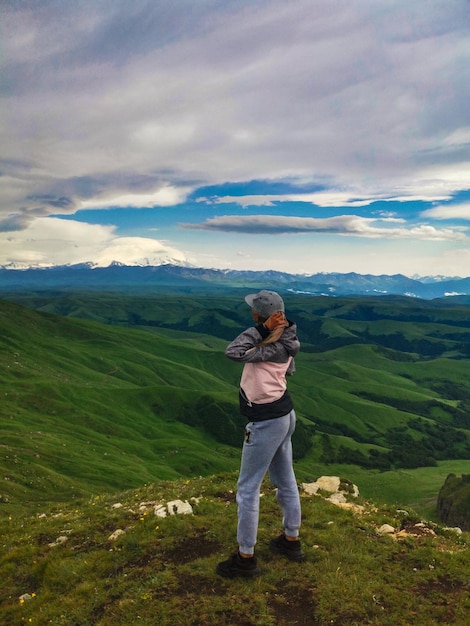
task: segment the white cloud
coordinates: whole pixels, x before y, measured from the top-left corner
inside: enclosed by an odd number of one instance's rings
[[[447,200],[451,196],[442,193],[442,189],[437,194],[435,190],[431,192],[423,190],[421,195],[396,196],[369,190],[356,190],[352,188],[348,191],[338,191],[332,190],[307,193],[297,193],[231,196],[221,196],[214,198],[199,198],[197,201],[218,204],[237,204],[245,208],[252,206],[273,206],[277,202],[302,202],[324,207],[364,207],[380,200],[388,202],[402,202],[440,200]]]
[[[470,127],[468,126],[466,127],[457,128],[453,131],[444,139],[443,143],[448,146],[459,146],[463,145],[468,147],[470,144]]]
[[[357,195],[352,190],[348,192],[337,192],[333,191],[292,194],[280,194],[276,195],[272,194],[258,195],[232,196],[222,196],[215,198],[209,198],[199,199],[209,202],[213,202],[216,204],[237,204],[245,208],[251,206],[274,206],[274,202],[302,202],[309,203],[324,207],[349,206],[367,206],[379,198],[371,197],[370,193],[368,198],[363,200],[357,199]]]
[[[443,205],[432,208],[422,212],[421,215],[424,217],[438,219],[457,219],[470,220],[470,203],[461,203],[463,204],[447,205]]]
[[[158,206],[173,206],[178,204],[184,202],[188,194],[192,190],[189,188],[176,188],[170,185],[165,185],[160,189],[152,193],[130,193],[119,195],[105,195],[92,200],[82,201],[79,208],[121,207],[127,207],[150,208]]]
[[[80,222],[55,218],[38,218],[25,229],[14,233],[0,233],[0,265],[13,264],[17,266],[44,266],[81,263],[92,261],[98,265],[107,266],[114,260],[128,265],[141,264],[157,265],[170,260],[180,262],[186,262],[185,254],[165,242],[141,237],[120,237],[116,235],[112,226],[92,225]]]

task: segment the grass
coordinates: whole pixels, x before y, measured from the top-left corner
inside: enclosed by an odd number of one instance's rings
[[[240,366],[224,358],[225,334],[232,337],[246,321],[246,307],[229,298],[198,298],[193,296],[130,298],[122,294],[39,298],[35,303],[45,309],[105,320],[114,325],[34,311],[7,301],[0,301],[0,375],[2,395],[0,406],[0,518],[21,510],[27,514],[41,510],[45,503],[69,501],[165,479],[207,475],[238,468],[240,444],[228,445],[203,428],[190,425],[195,408],[213,398],[236,411]],[[360,479],[365,496],[392,503],[400,500],[432,518],[435,498],[448,473],[470,473],[469,459],[441,459],[436,467],[380,472],[351,465],[322,463],[320,437],[333,426],[340,431],[330,435],[332,443],[366,452],[370,448],[388,449],[386,435],[391,428],[403,427],[416,437],[421,436],[407,425],[420,416],[428,423],[453,423],[452,409],[466,420],[465,404],[470,396],[470,361],[462,356],[430,358],[370,343],[358,343],[325,349],[329,341],[347,336],[364,342],[367,332],[376,338],[396,331],[413,312],[409,304],[374,301],[374,316],[390,317],[371,330],[375,321],[351,320],[362,314],[361,300],[298,298],[289,303],[301,324],[303,350],[297,358],[297,374],[288,382],[300,420],[312,429],[313,449],[297,465],[299,477],[312,480],[322,474],[340,474]],[[466,307],[440,308],[428,303],[419,305],[420,328],[413,335],[414,322],[406,322],[407,337],[413,339],[446,325],[447,333],[442,345],[454,354],[456,342],[448,338],[458,331],[466,338]],[[325,327],[313,345],[314,329],[324,323]],[[469,440],[470,428],[458,428]],[[138,319],[138,327],[122,327]],[[426,326],[424,312],[431,321]]]
[[[200,331],[212,317],[182,295],[171,309],[171,328],[140,324],[140,329],[103,325],[86,298],[77,309],[99,321],[70,319],[36,312],[0,300],[0,368],[2,400],[0,407],[0,623],[11,625],[118,626],[132,624],[198,626],[218,625],[399,626],[467,625],[470,606],[469,538],[432,523],[436,536],[406,536],[396,540],[377,531],[384,522],[398,528],[422,518],[434,520],[436,496],[448,473],[470,474],[469,459],[443,459],[434,467],[381,471],[321,462],[321,430],[336,424],[350,430],[330,436],[333,444],[359,448],[384,447],[386,432],[420,417],[428,423],[450,423],[453,415],[447,407],[458,408],[468,395],[470,361],[462,356],[431,358],[366,343],[313,349],[307,341],[297,361],[297,374],[289,383],[301,422],[314,426],[312,451],[295,465],[299,482],[310,482],[322,474],[339,475],[359,485],[362,514],[334,506],[323,498],[302,496],[302,541],[308,560],[301,566],[274,556],[266,549],[270,538],[280,531],[280,515],[271,485],[263,485],[257,553],[263,576],[253,581],[223,579],[215,575],[215,566],[235,548],[237,514],[234,494],[241,447],[227,445],[189,423],[193,409],[210,397],[225,406],[235,405],[240,369],[222,355],[227,340]],[[335,302],[342,306],[329,312],[328,341],[359,336],[366,324],[344,324],[338,314],[352,315],[351,304]],[[157,518],[146,502],[164,503],[177,498],[193,502],[195,514]],[[116,296],[106,313],[126,323],[126,303]],[[178,329],[183,313],[197,332]],[[455,341],[448,336],[443,340],[449,353],[455,354]],[[237,317],[230,318],[226,331],[234,336]],[[125,532],[115,542],[108,537],[119,528]],[[226,317],[220,312],[217,329],[222,332]],[[459,309],[453,322],[464,323],[465,317]],[[394,331],[383,325],[375,330],[385,335]],[[407,340],[414,340],[413,327],[406,326]],[[453,312],[434,313],[441,320]],[[147,301],[145,314],[155,312]]]
[[[364,512],[358,514],[335,506],[321,497],[302,495],[303,524],[302,539],[307,561],[303,564],[292,563],[270,553],[266,543],[280,531],[280,515],[270,483],[263,484],[257,554],[262,574],[257,580],[226,580],[215,575],[215,565],[234,549],[236,526],[236,505],[234,499],[236,474],[226,473],[213,476],[154,483],[129,491],[101,495],[66,505],[54,505],[40,515],[15,517],[0,522],[2,553],[0,564],[0,622],[11,625],[33,624],[117,626],[130,624],[198,626],[213,625],[247,626],[300,625],[422,626],[465,625],[470,605],[469,534],[459,535],[434,525],[435,536],[409,536],[396,540],[377,531],[386,522],[399,529],[405,522],[419,519],[411,509],[405,517],[393,507],[379,508],[369,501],[359,500]],[[150,505],[143,511],[141,503],[165,502],[177,498],[193,502],[194,515],[179,515],[156,518]],[[115,542],[108,538],[118,528],[125,531]],[[59,536],[68,538],[62,545],[53,545]]]

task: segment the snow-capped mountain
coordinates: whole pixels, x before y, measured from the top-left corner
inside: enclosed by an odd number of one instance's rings
[[[0,267],[0,291],[17,290],[69,289],[132,290],[149,291],[162,287],[203,292],[220,288],[229,289],[244,288],[257,289],[266,288],[295,294],[339,296],[344,295],[397,295],[429,299],[444,297],[470,295],[470,277],[464,278],[426,277],[422,279],[411,278],[400,274],[392,275],[367,275],[352,273],[320,273],[309,275],[292,274],[275,271],[248,271],[199,268],[179,263],[163,263],[159,265],[124,265],[118,262],[114,262],[104,268],[93,263],[49,267],[23,268],[13,265]]]

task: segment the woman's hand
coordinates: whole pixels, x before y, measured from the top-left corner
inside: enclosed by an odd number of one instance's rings
[[[264,322],[264,326],[271,332],[276,329],[282,329],[286,328],[289,324],[283,312],[279,311],[274,313]]]

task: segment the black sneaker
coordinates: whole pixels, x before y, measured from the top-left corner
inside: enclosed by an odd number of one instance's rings
[[[289,559],[295,561],[300,562],[305,560],[305,556],[302,550],[300,540],[294,541],[288,541],[285,536],[285,534],[281,534],[280,536],[270,541],[269,546],[270,551],[274,553],[284,555]]]
[[[236,553],[230,556],[229,559],[218,564],[216,568],[216,573],[224,577],[230,578],[239,577],[244,577],[249,578],[258,576],[260,573],[257,563],[256,557],[246,558],[241,557],[237,551]]]

